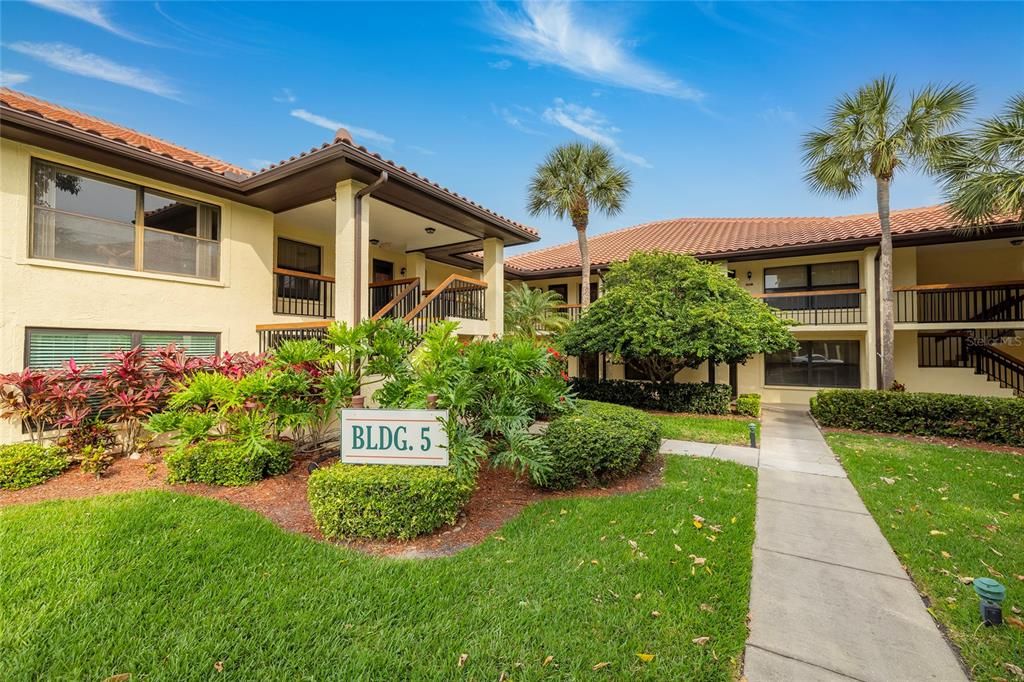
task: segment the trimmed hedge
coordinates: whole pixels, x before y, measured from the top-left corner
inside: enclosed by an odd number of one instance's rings
[[[69,465],[69,458],[61,448],[47,447],[33,443],[16,443],[14,444],[0,445],[0,489],[15,490],[29,487],[43,482],[63,472]]]
[[[728,414],[731,400],[731,388],[726,384],[649,382],[622,380],[605,380],[573,378],[570,385],[578,398],[644,409],[672,412],[684,412],[710,414]]]
[[[811,414],[824,426],[927,436],[968,439],[1007,445],[1024,446],[1024,399],[969,396],[962,395],[845,389],[819,391],[811,401]]]
[[[660,445],[660,426],[651,416],[632,408],[605,403],[580,401],[576,412],[562,416],[552,421],[542,437],[544,444],[552,455],[552,466],[544,485],[554,489],[568,489],[582,484],[595,483],[632,472],[657,451]]]
[[[176,448],[164,456],[169,471],[168,480],[172,483],[195,482],[229,486],[239,486],[251,484],[268,477],[285,473],[291,466],[292,449],[287,443],[272,442],[265,451],[255,453],[230,440],[207,441]]]
[[[741,394],[736,398],[735,412],[740,415],[745,415],[753,417],[759,417],[761,412],[761,395],[754,393],[750,394]]]
[[[328,538],[345,538],[350,537],[407,539],[433,531],[444,525],[454,523],[475,489],[474,479],[458,476],[451,467],[402,466],[392,465],[356,465],[339,463],[328,467],[316,469],[309,478],[307,494],[313,517],[320,531]]]

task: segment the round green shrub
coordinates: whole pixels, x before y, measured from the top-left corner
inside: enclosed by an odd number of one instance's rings
[[[229,486],[238,486],[251,484],[270,476],[282,474],[288,471],[291,465],[292,449],[288,444],[274,441],[262,444],[266,447],[254,448],[229,440],[210,440],[175,448],[163,457],[169,471],[168,480],[173,483],[195,482]]]
[[[44,446],[32,443],[16,443],[14,444],[0,445],[0,488],[10,490],[22,489],[41,483],[63,472],[69,466],[69,459],[66,453],[59,448]]]
[[[468,502],[475,488],[475,480],[458,476],[452,468],[385,465],[356,465],[341,463],[315,470],[310,476],[307,494],[314,520],[326,538],[343,538],[350,537],[407,539],[433,531],[444,525],[453,523]]]
[[[580,400],[578,410],[574,413],[557,418],[550,423],[542,439],[552,455],[552,469],[543,485],[555,489],[568,489],[582,484],[598,482],[633,472],[659,449],[660,443],[660,426],[650,415],[630,407]]]
[[[741,394],[737,397],[736,402],[735,410],[737,414],[755,417],[759,417],[761,410],[761,395],[754,393]]]

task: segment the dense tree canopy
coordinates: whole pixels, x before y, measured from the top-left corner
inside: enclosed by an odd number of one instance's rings
[[[749,295],[719,266],[699,261],[687,255],[651,252],[633,254],[627,262],[613,265],[605,277],[603,294],[564,335],[563,344],[568,354],[608,353],[656,381],[669,381],[681,368],[696,367],[708,359],[718,363],[744,362],[753,355],[795,347],[795,342],[785,322],[776,317],[768,306]]]

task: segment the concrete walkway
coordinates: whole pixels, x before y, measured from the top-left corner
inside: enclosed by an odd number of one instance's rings
[[[757,515],[751,593],[751,629],[746,648],[744,674],[749,682],[789,681],[830,682],[857,680],[864,682],[938,681],[959,682],[967,679],[956,656],[926,610],[923,601],[804,407],[773,406],[764,408],[761,448],[757,456],[740,462],[758,467]],[[739,461],[723,446],[665,443],[662,452],[679,452]]]

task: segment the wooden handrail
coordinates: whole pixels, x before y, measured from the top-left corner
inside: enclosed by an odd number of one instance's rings
[[[774,292],[751,294],[756,298],[772,298],[795,297],[851,294],[864,294],[866,289],[860,288],[858,289],[843,289],[821,290],[807,290],[784,292]]]
[[[1012,280],[1010,281],[990,281],[959,283],[950,283],[936,284],[918,285],[902,287],[894,287],[893,291],[923,291],[979,288],[1008,286],[1006,287],[1024,286],[1024,280]]]
[[[334,320],[320,320],[318,321],[287,323],[280,323],[256,325],[256,331],[284,330],[288,330],[312,328],[327,328]]]
[[[582,308],[582,304],[559,304],[555,306],[558,309],[575,309]]]
[[[415,277],[408,280],[408,285],[400,291],[386,304],[376,313],[370,318],[373,320],[379,320],[410,293],[419,287],[419,278]]]
[[[456,274],[451,274],[437,287],[421,300],[421,302],[402,319],[407,322],[413,320],[425,307],[442,293],[453,283],[457,281],[477,285],[483,288],[487,288],[487,283],[483,281]]]
[[[394,285],[404,285],[419,281],[417,277],[410,277],[410,278],[383,280],[369,283],[369,288],[376,288]]]
[[[331,276],[322,275],[275,267],[273,269],[273,273],[283,275],[323,281],[333,283],[335,282],[335,278]]]

